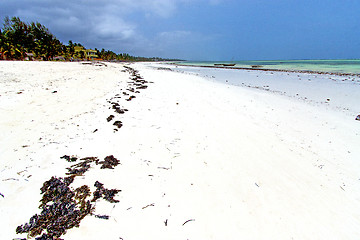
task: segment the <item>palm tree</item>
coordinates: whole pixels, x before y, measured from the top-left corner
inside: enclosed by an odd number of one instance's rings
[[[34,46],[33,51],[37,57],[41,57],[45,60],[51,60],[54,56],[59,55],[62,51],[62,46],[63,46],[59,40],[53,35],[51,34],[47,28],[39,23],[32,23],[31,26],[31,30],[33,37]]]
[[[75,54],[75,50],[73,42],[70,40],[69,39],[68,47],[68,51],[71,58],[73,58],[74,54]]]
[[[18,17],[14,17],[10,19],[9,17],[5,17],[3,28],[4,33],[3,36],[5,38],[4,41],[8,43],[7,46],[9,55],[11,55],[10,57],[17,59],[22,59],[26,56],[26,52],[30,50],[33,46],[33,44],[30,26],[23,22]]]

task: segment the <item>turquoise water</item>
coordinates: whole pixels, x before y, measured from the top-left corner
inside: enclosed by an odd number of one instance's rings
[[[243,61],[221,62],[199,62],[201,61],[193,62],[188,61],[179,63],[182,65],[207,66],[214,66],[214,64],[236,64],[230,67],[237,68],[246,68],[269,69],[286,70],[305,71],[328,72],[335,73],[339,73],[360,74],[360,59],[356,60],[281,60],[251,61]]]

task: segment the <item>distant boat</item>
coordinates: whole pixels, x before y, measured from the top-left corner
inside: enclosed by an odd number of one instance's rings
[[[234,66],[237,64],[214,64],[214,66],[224,66],[225,67]]]

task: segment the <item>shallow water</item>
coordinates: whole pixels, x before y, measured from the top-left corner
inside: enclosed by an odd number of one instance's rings
[[[239,87],[244,87],[288,97],[302,101],[314,105],[322,105],[328,108],[343,112],[354,119],[359,114],[360,88],[360,75],[352,76],[345,76],[329,74],[323,74],[304,72],[299,73],[293,72],[260,71],[237,69],[204,67],[184,66],[179,66],[171,64],[165,66],[170,70],[187,74],[193,74],[206,79]]]
[[[278,60],[256,61],[243,61],[221,62],[189,62],[180,62],[181,65],[207,66],[215,66],[215,64],[236,64],[232,68],[246,68],[269,69],[285,70],[298,71],[311,71],[320,72],[341,73],[360,74],[360,59],[356,60]]]

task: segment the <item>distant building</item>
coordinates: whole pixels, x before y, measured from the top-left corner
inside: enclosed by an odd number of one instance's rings
[[[97,51],[95,50],[90,49],[86,49],[85,52],[85,56],[87,60],[93,60],[97,58],[98,58]]]
[[[96,50],[88,49],[83,48],[85,47],[80,46],[74,46],[75,54],[80,58],[88,60],[93,60],[99,57],[97,55],[96,53],[98,52]]]

